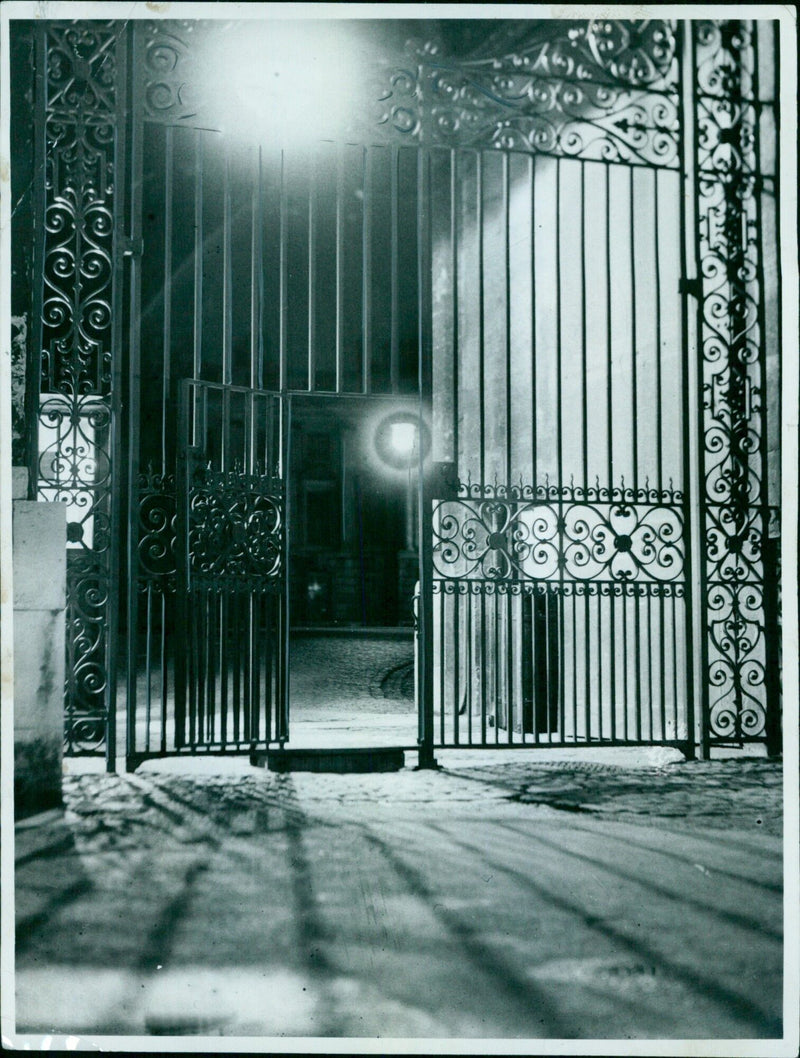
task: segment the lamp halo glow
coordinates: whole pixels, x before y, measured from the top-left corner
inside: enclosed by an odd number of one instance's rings
[[[359,60],[354,44],[336,22],[266,20],[260,23],[248,22],[233,29],[209,46],[205,61],[208,89],[208,104],[214,124],[228,137],[297,146],[338,134],[352,113]]]

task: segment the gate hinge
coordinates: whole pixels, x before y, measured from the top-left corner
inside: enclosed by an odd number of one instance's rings
[[[691,295],[699,300],[702,296],[702,280],[698,277],[693,278],[681,277],[679,280],[679,293],[683,295]]]
[[[142,256],[143,252],[143,238],[141,236],[132,238],[124,237],[120,240],[122,253],[123,257],[134,257],[138,258]]]

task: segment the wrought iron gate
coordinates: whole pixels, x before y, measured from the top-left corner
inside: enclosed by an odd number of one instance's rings
[[[176,631],[175,749],[254,749],[274,741],[283,742],[288,734],[288,704],[286,682],[286,542],[281,451],[281,401],[278,395],[248,389],[188,380],[182,384],[179,433],[178,616]]]
[[[425,745],[518,745],[586,741],[671,743],[687,749],[758,741],[779,748],[777,442],[778,337],[775,26],[763,21],[569,20],[524,25],[507,47],[496,34],[490,57],[450,62],[424,47],[384,78],[373,145],[331,145],[325,173],[273,146],[239,165],[183,102],[193,45],[179,23],[42,23],[38,32],[38,231],[32,376],[42,383],[30,396],[32,493],[71,503],[67,708],[67,750],[114,753],[117,665],[123,666],[130,754],[227,745],[254,733],[252,669],[209,668],[208,643],[224,643],[223,624],[278,629],[272,577],[260,566],[252,594],[239,581],[213,589],[191,544],[209,528],[201,512],[213,489],[224,490],[240,524],[257,511],[273,540],[280,520],[280,476],[264,462],[221,463],[221,435],[203,434],[196,407],[241,405],[253,423],[292,392],[415,394],[432,405],[433,472],[422,479],[421,737]],[[164,217],[144,210],[143,154],[164,190]],[[240,703],[225,717],[208,703],[224,678]],[[177,710],[174,735],[150,726],[172,700]],[[188,378],[183,432],[174,429],[180,381]],[[285,696],[274,664],[269,676],[273,706]],[[270,711],[271,737],[285,736],[280,708]],[[126,651],[118,651],[117,622],[124,612]],[[382,222],[392,234],[384,257],[378,236]],[[240,349],[233,338],[239,324],[249,335]],[[168,630],[182,628],[178,654]],[[398,307],[410,305],[405,334]],[[268,649],[257,679],[265,687]]]
[[[132,396],[127,434],[131,468],[128,496],[129,534],[136,545],[128,554],[129,582],[139,586],[128,598],[127,760],[130,768],[149,756],[174,753],[243,752],[288,739],[289,540],[291,410],[298,398],[324,406],[337,396],[363,407],[363,421],[373,426],[401,408],[407,416],[418,390],[417,149],[323,143],[296,150],[232,144],[215,132],[160,123],[149,110],[142,125],[141,197],[135,212],[138,226],[131,311]]]

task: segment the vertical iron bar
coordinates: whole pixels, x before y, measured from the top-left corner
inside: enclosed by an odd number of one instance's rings
[[[609,602],[610,612],[609,616],[610,634],[610,663],[609,668],[611,727],[611,739],[616,741],[616,699],[617,695],[616,684],[616,628],[617,608],[614,601],[619,597],[615,594],[617,585],[611,584],[609,592]]]
[[[656,297],[655,301],[656,317],[655,321],[656,337],[655,357],[656,361],[656,442],[657,488],[659,492],[659,502],[662,498],[661,493],[663,489],[663,413],[662,368],[661,319],[661,278],[659,225],[659,170],[654,168],[654,239],[655,283]]]
[[[558,532],[558,557],[565,555],[563,460],[562,354],[561,255],[561,160],[556,158],[556,235],[555,244],[556,266],[555,299],[556,345],[556,425]],[[559,561],[559,660],[559,703],[560,719],[559,730],[561,741],[565,740],[565,690],[564,649],[565,643],[564,608],[566,597],[564,593],[565,578],[563,561]],[[576,679],[574,642],[575,600],[573,597],[573,686]],[[578,703],[573,699],[573,721],[576,725],[575,712]],[[573,740],[577,735],[576,726],[573,730]]]
[[[145,742],[144,749],[146,753],[150,751],[151,714],[152,702],[152,653],[151,649],[152,637],[152,589],[149,584],[146,590],[146,640],[145,661],[146,683],[145,706]]]
[[[603,737],[604,700],[603,689],[603,640],[602,629],[603,621],[602,617],[603,607],[603,584],[598,586],[597,603],[597,667],[598,671],[597,690],[597,711],[598,727],[597,736],[601,741]]]
[[[640,597],[638,587],[634,584],[635,614],[635,644],[634,648],[636,679],[636,726],[636,740],[641,742],[642,714],[641,716],[642,707],[641,692],[642,688],[641,643],[641,628]]]
[[[461,647],[460,638],[460,620],[461,598],[456,584],[456,589],[452,597],[454,606],[453,664],[454,675],[453,680],[453,740],[455,745],[459,745],[459,733],[460,687]]]
[[[510,256],[510,166],[508,153],[504,151],[501,156],[502,161],[504,232],[504,244],[505,354],[505,409],[506,431],[505,441],[506,485],[511,486],[512,460],[512,416],[511,383],[512,368],[511,353],[511,279]],[[509,717],[509,733],[511,728]],[[509,596],[509,609],[511,604]]]
[[[343,196],[343,146],[337,143],[336,148],[336,188],[335,233],[336,242],[335,257],[335,393],[341,393],[343,386],[343,352],[344,294],[343,272],[344,262],[343,220],[342,200]]]
[[[193,378],[200,379],[202,371],[202,335],[203,313],[203,257],[204,243],[203,220],[204,198],[203,173],[204,167],[204,144],[203,133],[196,129],[195,137],[194,232],[194,307],[193,348]]]
[[[624,740],[629,741],[629,725],[628,714],[629,710],[628,695],[629,654],[628,633],[628,601],[627,586],[623,583],[622,587],[623,609],[622,607],[623,618],[622,640],[623,686],[623,701],[624,705],[623,724]]]
[[[163,277],[162,382],[161,432],[162,474],[167,473],[167,434],[168,424],[171,420],[171,334],[172,284],[173,208],[174,136],[174,129],[169,125],[165,131],[164,217]]]
[[[432,523],[433,495],[431,477],[426,474],[422,446],[418,444],[418,531],[420,595],[419,604],[420,632],[420,684],[418,692],[421,707],[422,733],[418,761],[420,768],[435,768],[434,745],[433,596]],[[431,223],[430,212],[431,160],[428,152],[421,148],[417,153],[417,255],[418,313],[418,373],[420,416],[424,407],[430,407],[432,387],[431,290]]]
[[[495,744],[499,743],[500,711],[500,673],[501,669],[500,630],[500,597],[496,592],[493,598],[493,656],[492,660],[494,692],[492,705],[494,718],[494,738]]]
[[[581,368],[582,382],[581,405],[582,457],[583,488],[587,490],[589,485],[588,462],[588,361],[587,338],[587,300],[586,211],[585,176],[586,162],[580,162],[580,246],[581,268]]]
[[[219,616],[218,632],[216,642],[219,689],[219,738],[222,748],[225,749],[228,739],[228,669],[227,643],[229,594],[223,590],[217,595]]]
[[[483,203],[483,152],[479,149],[476,156],[476,189],[478,254],[478,273],[479,361],[478,379],[479,393],[479,470],[481,487],[486,486],[485,475],[485,341],[484,266],[484,226]],[[482,655],[481,664],[485,665],[485,656]]]
[[[224,749],[228,739],[228,713],[229,665],[233,659],[228,656],[230,594],[224,584],[220,588],[220,625],[218,641],[219,650],[220,698],[220,730],[221,742]],[[227,384],[222,391],[222,440],[221,471],[236,470],[236,456],[232,450],[231,435],[231,407],[232,393]],[[228,267],[225,271],[226,288],[228,280]],[[228,199],[226,178],[226,211]],[[227,153],[226,155],[226,175],[227,173]]]
[[[391,273],[390,277],[391,291],[390,350],[390,389],[393,394],[399,391],[399,269],[398,256],[399,234],[398,202],[399,194],[399,148],[393,145],[391,151],[390,193],[391,225]]]
[[[694,756],[697,749],[702,757],[708,757],[709,700],[708,671],[708,646],[703,614],[708,591],[706,564],[702,556],[706,517],[702,443],[703,430],[702,389],[703,385],[702,330],[702,298],[696,298],[694,318],[695,349],[691,349],[687,293],[682,300],[681,324],[682,356],[683,511],[686,639],[685,661],[686,669],[685,695],[687,730],[687,756]],[[700,262],[697,187],[698,151],[696,122],[698,109],[694,28],[679,20],[678,30],[679,82],[681,86],[681,127],[684,133],[679,139],[680,170],[686,187],[679,185],[678,194],[685,204],[681,212],[681,261],[683,268],[697,277],[701,277]],[[700,699],[700,717],[696,716],[694,700],[696,688]],[[697,547],[697,574],[693,572],[695,543]],[[694,667],[695,648],[699,656],[697,674]],[[686,238],[689,224],[692,229],[692,239]],[[689,401],[694,396],[694,407]]]
[[[209,620],[208,593],[201,593],[195,603],[195,611],[198,615],[197,627],[199,666],[199,679],[197,733],[197,742],[205,741],[210,709],[210,662],[209,639]]]
[[[123,427],[122,422],[124,370],[123,366],[122,313],[125,266],[123,252],[128,186],[127,132],[128,102],[131,92],[130,80],[133,68],[129,55],[133,42],[132,32],[118,38],[116,45],[117,72],[115,108],[116,139],[115,144],[113,204],[114,243],[113,248],[114,272],[111,293],[111,324],[109,337],[112,363],[111,403],[111,428],[109,438],[109,452],[112,475],[110,502],[111,544],[108,562],[109,594],[107,606],[106,657],[107,688],[105,697],[106,721],[106,771],[116,769],[117,737],[117,675],[121,633],[119,592],[124,528],[122,519],[124,479],[123,466]],[[35,397],[38,404],[41,381],[40,366],[35,376]],[[31,432],[38,433],[38,406],[37,414],[27,422],[37,424],[37,429]]]
[[[207,636],[209,660],[209,697],[206,720],[207,724],[206,742],[213,742],[215,735],[218,690],[217,685],[217,655],[216,646],[218,622],[217,621],[218,597],[209,590],[205,590],[209,615]]]
[[[281,424],[280,428],[281,470],[284,509],[283,530],[281,601],[278,623],[278,641],[279,661],[276,675],[277,691],[276,714],[276,734],[281,744],[289,737],[290,679],[290,571],[291,549],[291,438],[292,402],[289,394],[281,396]]]
[[[452,322],[452,403],[453,459],[457,477],[460,463],[459,454],[459,299],[458,286],[459,272],[458,249],[458,223],[457,200],[459,186],[457,179],[459,152],[450,149],[450,191],[451,227],[452,309],[453,313]],[[458,715],[458,705],[456,701],[456,718]]]
[[[632,165],[629,169],[629,206],[630,210],[629,241],[631,288],[631,395],[633,498],[635,503],[638,498],[638,427],[637,418],[638,396],[637,361],[637,322],[636,317],[637,307],[636,290],[635,231],[634,182],[634,168]]]
[[[755,207],[754,239],[756,252],[757,312],[759,341],[758,354],[759,382],[763,397],[756,415],[760,416],[760,434],[761,456],[759,471],[760,488],[758,498],[762,552],[761,583],[764,614],[764,641],[766,676],[764,685],[765,735],[767,751],[771,757],[781,754],[780,677],[780,626],[778,588],[780,538],[770,538],[769,424],[772,407],[766,395],[769,391],[766,346],[766,294],[763,213],[763,188],[756,183],[753,192]],[[750,21],[753,62],[752,92],[757,116],[754,131],[754,173],[762,175],[761,117],[763,108],[774,110],[774,102],[761,102],[759,43],[759,23]],[[780,115],[776,115],[775,127],[774,182],[774,199],[780,208]],[[773,22],[770,27],[773,37],[772,57],[774,64],[773,101],[777,85],[781,85],[777,23]],[[780,238],[781,226],[779,222],[775,226],[776,235],[775,260],[780,261]],[[777,303],[777,318],[781,320],[781,290],[778,282],[775,291]],[[778,384],[775,410],[778,420],[781,414],[781,388]]]
[[[257,700],[263,702],[264,738],[269,743],[277,738],[274,719],[274,705],[276,698],[274,685],[275,677],[274,657],[277,645],[277,638],[273,623],[273,611],[280,602],[280,590],[277,595],[267,594],[259,597],[261,627],[263,631],[261,638],[262,656],[259,660],[258,673],[259,684],[263,681],[263,690]]]
[[[663,589],[659,588],[659,666],[658,671],[659,675],[661,739],[666,739],[666,672],[664,646],[664,604]]]
[[[230,167],[230,156],[229,149],[226,145],[225,150],[223,188],[223,359],[222,382],[227,385],[231,385],[233,378],[233,342],[232,338],[233,326],[232,298],[233,294],[232,267],[232,241]]]
[[[276,646],[276,637],[272,619],[274,606],[274,598],[268,594],[260,598],[264,613],[264,682],[264,723],[265,727],[264,736],[267,741],[272,741],[273,735],[273,657]],[[262,669],[259,664],[259,678]]]
[[[654,696],[653,687],[653,667],[652,663],[653,657],[652,616],[653,602],[653,598],[648,589],[648,593],[644,596],[647,600],[646,608],[647,614],[647,664],[648,686],[648,710],[649,726],[648,737],[651,742],[653,739],[653,733],[654,717],[653,710],[654,704],[653,700]]]
[[[506,631],[506,648],[505,652],[506,666],[506,686],[505,690],[507,702],[507,736],[509,745],[513,742],[514,701],[514,692],[513,665],[515,658],[514,643],[515,629],[521,618],[521,611],[516,615],[514,600],[522,596],[508,595]]]
[[[592,671],[591,664],[591,584],[585,583],[584,614],[585,628],[584,632],[585,644],[585,723],[586,727],[585,736],[587,741],[591,741],[591,703],[592,699],[591,688],[592,681],[591,676]]]
[[[231,400],[231,392],[229,388],[225,387],[222,391],[222,408],[220,462],[220,470],[224,472],[232,468],[234,464],[230,447]]]
[[[165,753],[167,746],[167,717],[168,683],[166,628],[166,598],[162,591],[160,595],[161,625],[160,634],[161,680],[160,717],[160,739],[161,751]]]
[[[232,684],[233,740],[238,745],[240,738],[241,680],[241,635],[240,612],[242,596],[239,592],[231,593],[231,601],[232,617],[231,621],[232,641],[231,648]]]
[[[189,743],[191,747],[195,746],[198,740],[198,718],[201,712],[201,705],[203,689],[203,676],[201,642],[201,614],[196,606],[193,611],[193,618],[188,639],[190,653],[189,666]]]
[[[372,327],[372,155],[370,146],[363,146],[362,236],[362,392],[368,395],[371,391]]]
[[[680,739],[679,714],[678,677],[678,636],[676,611],[677,607],[677,589],[673,587],[670,594],[671,603],[672,655],[673,669],[672,674],[674,739]]]
[[[531,217],[531,351],[531,484],[534,490],[534,498],[538,480],[537,459],[537,371],[536,364],[537,352],[536,319],[536,233],[535,186],[535,156],[528,154],[527,161],[529,174]]]
[[[187,682],[187,670],[189,631],[192,622],[190,593],[191,581],[191,557],[189,543],[190,536],[189,527],[191,496],[191,463],[188,448],[190,436],[190,411],[193,386],[189,380],[184,380],[180,386],[178,409],[177,436],[178,440],[175,481],[176,491],[176,547],[175,654],[174,739],[176,747],[180,748],[184,741]],[[150,667],[149,656],[149,630],[148,626],[148,659],[146,663],[149,696]]]
[[[279,386],[281,393],[285,393],[288,385],[287,360],[287,300],[288,292],[287,285],[288,281],[287,266],[287,207],[285,161],[285,152],[282,148],[280,156],[279,224]]]
[[[254,593],[250,599],[250,682],[249,686],[250,734],[251,745],[260,742],[260,714],[259,707],[261,688],[260,676],[261,664],[261,653],[269,643],[261,629],[260,613],[263,597],[260,593]],[[267,727],[266,738],[269,739],[269,728]]]
[[[479,666],[481,701],[481,745],[486,745],[486,672],[487,666],[486,643],[485,584],[481,584],[482,590],[480,597],[480,641]]]
[[[316,307],[317,251],[316,247],[317,201],[317,180],[315,151],[313,147],[309,149],[309,187],[308,210],[308,311],[307,386],[310,393],[316,389]]]
[[[245,599],[245,616],[244,621],[246,640],[243,668],[243,740],[252,743],[253,736],[252,713],[252,672],[255,653],[255,642],[253,624],[253,612],[254,596],[252,592],[248,592]]]
[[[251,214],[250,311],[250,367],[249,378],[251,389],[262,389],[261,374],[261,356],[263,264],[263,249],[262,236],[263,230],[261,206],[260,171],[260,146],[251,166],[251,177],[252,181],[250,210]]]
[[[572,708],[573,730],[573,741],[577,743],[578,737],[577,727],[578,719],[578,673],[577,616],[579,594],[575,594],[573,598],[572,613],[572,647],[571,651],[573,675],[572,686]],[[579,586],[588,589],[586,584],[581,585],[575,584],[576,590]]]
[[[556,396],[557,406],[556,410],[557,480],[559,503],[559,515],[563,514],[562,492],[563,486],[563,416],[562,393],[562,320],[561,287],[562,276],[561,259],[561,159],[556,157],[556,234],[555,245],[556,267],[555,302],[556,337]],[[563,553],[563,538],[558,552]]]
[[[446,648],[446,634],[447,626],[445,601],[447,597],[443,590],[438,596],[438,609],[439,644],[440,644],[438,661],[439,667],[439,697],[440,719],[440,745],[445,745],[445,717],[446,713],[445,700],[445,691],[446,683],[445,676],[446,660],[448,656]]]
[[[608,461],[608,478],[609,500],[613,500],[614,474],[613,451],[614,446],[613,413],[613,350],[612,311],[611,226],[610,222],[611,202],[610,186],[611,178],[611,167],[607,164],[605,168],[605,241],[606,295],[606,343],[607,365],[607,389],[606,402]]]
[[[138,254],[132,253],[129,258],[129,299],[127,396],[128,414],[127,460],[127,490],[128,516],[126,548],[127,598],[127,666],[126,767],[130,769],[136,748],[137,669],[138,665],[139,571],[138,562],[139,522],[140,408],[141,260]],[[139,109],[134,107],[131,113],[129,132],[130,228],[131,247],[137,247],[142,233],[142,149],[143,123]],[[135,22],[131,26],[132,77],[137,69],[138,45],[142,39],[140,25]]]
[[[469,746],[473,744],[473,725],[472,721],[473,707],[473,693],[475,668],[474,649],[474,637],[473,620],[474,598],[471,589],[471,582],[466,582],[469,591],[467,597],[468,602],[467,611],[467,638],[468,648],[467,653],[468,663],[466,676],[467,688],[467,737]]]
[[[539,583],[534,583],[531,587],[531,594],[524,596],[525,603],[530,605],[530,630],[529,643],[525,642],[524,633],[525,627],[523,622],[523,653],[527,652],[530,660],[531,729],[534,744],[538,743],[539,739],[537,710],[538,712],[540,680],[539,675],[541,662],[537,645],[536,627],[537,605]],[[542,670],[547,681],[547,670],[546,662]],[[525,683],[523,681],[523,705]]]
[[[256,445],[258,429],[258,410],[254,403],[255,399],[255,393],[251,390],[242,395],[244,418],[243,427],[244,427],[242,468],[245,475],[256,475],[258,471]]]

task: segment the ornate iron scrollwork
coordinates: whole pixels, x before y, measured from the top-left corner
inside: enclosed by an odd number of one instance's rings
[[[138,57],[141,76],[144,80],[142,94],[145,116],[149,121],[173,123],[188,122],[197,116],[201,88],[196,68],[196,52],[199,25],[191,20],[169,21],[148,21],[142,23]],[[216,23],[217,30],[224,29],[224,24]]]
[[[176,590],[176,488],[174,475],[158,473],[149,468],[148,472],[139,476],[137,493],[139,506],[138,547],[139,592],[144,592],[150,588],[164,594],[173,594]]]
[[[429,42],[409,46],[407,60],[393,67],[378,67],[370,89],[374,100],[371,114],[351,114],[350,133],[360,139],[384,138],[394,142],[508,148],[548,154],[669,167],[678,166],[679,111],[675,27],[670,20],[529,20],[526,40],[504,55],[454,62]],[[207,109],[195,54],[204,24],[180,20],[143,22],[139,40],[138,60],[146,118],[150,121],[178,124],[195,119]],[[216,22],[213,31],[223,33],[229,24]]]
[[[766,532],[763,464],[762,405],[764,390],[763,338],[760,317],[759,183],[762,177],[758,146],[756,64],[752,24],[742,21],[692,22],[696,58],[696,194],[700,258],[704,492],[702,560],[707,591],[705,606],[707,721],[711,742],[764,738],[767,730],[767,700],[763,545]]]
[[[189,587],[201,587],[217,592],[238,590],[253,593],[278,592],[281,587],[283,523],[283,486],[281,481],[268,475],[246,474],[238,470],[216,471],[200,467],[193,472],[188,499]]]
[[[675,168],[679,160],[679,129],[678,82],[674,24],[664,20],[592,20],[581,22],[531,22],[530,42],[501,57],[452,62],[440,56],[435,46],[417,47],[416,63],[391,71],[381,98],[376,122],[393,137],[419,144],[495,147],[561,156]]]
[[[114,272],[114,201],[116,192],[116,120],[119,72],[116,50],[121,29],[119,23],[97,21],[68,24],[51,22],[41,24],[39,47],[44,59],[44,93],[38,104],[45,142],[45,165],[41,189],[43,217],[43,284],[35,328],[37,351],[41,356],[41,393],[38,420],[37,490],[39,498],[67,503],[67,544],[69,548],[67,610],[66,752],[97,752],[103,747],[109,694],[108,667],[110,612],[112,453],[112,307]]]
[[[108,678],[108,622],[107,617],[110,587],[106,556],[87,550],[68,553],[67,578],[66,651],[65,735],[67,752],[74,754],[102,752],[106,738]]]
[[[532,487],[491,487],[487,490],[466,484],[459,487],[460,498],[437,501],[433,512],[433,557],[435,576],[455,580],[587,582],[591,581],[646,582],[668,583],[681,580],[685,571],[682,510],[672,491],[660,495],[660,501],[624,499],[625,488],[581,490],[571,486],[558,491],[562,502],[532,497]],[[591,491],[591,503],[581,497]],[[604,502],[599,496],[612,496],[617,496]]]

